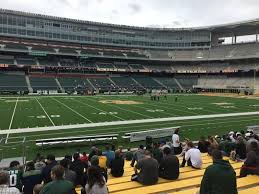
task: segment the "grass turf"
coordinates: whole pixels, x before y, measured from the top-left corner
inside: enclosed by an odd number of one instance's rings
[[[152,102],[148,96],[106,96],[84,97],[75,97],[71,96],[63,97],[16,97],[12,98],[4,97],[0,98],[0,119],[1,117],[0,128],[3,129],[32,128],[46,126],[104,122],[126,120],[158,118],[184,116],[247,112],[259,111],[258,100],[254,99],[248,99],[224,97],[212,97],[196,95],[178,95],[178,102],[175,102],[175,96],[168,96],[167,99],[161,98],[159,102]],[[249,125],[259,125],[259,119],[258,114],[253,116],[242,116],[222,118],[216,118],[193,120],[187,120],[150,123],[136,124],[132,124],[117,126],[97,127],[77,129],[66,129],[55,131],[46,131],[26,133],[10,134],[8,140],[8,144],[1,143],[1,157],[22,156],[21,140],[26,136],[26,154],[27,158],[31,158],[38,152],[42,152],[45,154],[51,152],[61,156],[66,153],[70,153],[79,147],[83,150],[87,150],[89,146],[81,145],[76,147],[67,145],[62,147],[45,150],[38,149],[35,145],[35,140],[43,138],[63,137],[70,136],[115,133],[122,135],[126,132],[178,126],[182,126],[180,133],[181,138],[187,137],[196,141],[202,135],[208,135],[223,134],[231,130],[238,130],[246,128]],[[141,102],[141,104],[104,104],[100,102],[102,100],[116,100]],[[119,139],[119,143],[128,146],[129,144]],[[214,104],[216,103],[224,103],[222,104]],[[6,138],[6,135],[1,136]]]

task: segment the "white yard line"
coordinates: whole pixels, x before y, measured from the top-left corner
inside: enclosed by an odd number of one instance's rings
[[[17,106],[19,98],[20,97],[17,97],[13,112],[10,122],[9,127],[9,131],[11,129],[13,121]],[[8,142],[9,134],[8,132],[5,140],[5,144],[9,143]]]
[[[30,128],[18,129],[4,130],[0,130],[0,134],[5,134],[9,133],[11,134],[31,132],[46,131],[50,131],[66,129],[88,128],[96,127],[109,126],[123,125],[134,124],[150,123],[163,122],[171,121],[192,120],[206,119],[213,118],[222,118],[229,117],[244,116],[259,115],[259,112],[244,112],[240,113],[234,113],[222,114],[202,115],[188,116],[174,117],[164,118],[144,119],[137,120],[121,121],[105,122],[95,123],[77,124],[73,125],[55,126],[48,127]]]
[[[51,98],[62,105],[73,112],[86,120],[91,123],[93,123],[93,122],[78,112],[65,104],[54,98]]]
[[[82,104],[90,107],[101,112],[107,112],[107,111],[97,108],[88,104],[78,100],[73,99],[73,101],[75,101]],[[126,120],[116,115],[110,115],[121,120]]]
[[[38,103],[44,112],[45,114],[48,118],[52,124],[54,127],[55,125],[53,121],[48,114],[45,109],[36,97],[35,99]]]

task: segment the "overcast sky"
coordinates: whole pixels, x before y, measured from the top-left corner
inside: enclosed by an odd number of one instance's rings
[[[192,27],[214,25],[259,18],[259,0],[0,0],[0,7],[8,9],[30,12],[71,18],[85,20],[127,25],[157,27]]]

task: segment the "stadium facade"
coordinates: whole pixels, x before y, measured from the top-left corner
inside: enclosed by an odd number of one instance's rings
[[[163,89],[175,92],[197,91],[246,92],[255,91],[259,85],[256,75],[258,68],[259,47],[258,40],[259,20],[255,20],[214,26],[191,28],[151,28],[109,24],[77,20],[15,11],[0,9],[0,67],[1,73],[0,77],[1,83],[0,90],[7,93],[21,91],[31,92],[46,91],[56,91],[63,92],[79,91],[83,93],[87,91],[129,91]],[[237,43],[238,36],[255,35],[254,41],[249,43]],[[231,37],[231,44],[225,45],[222,38]]]

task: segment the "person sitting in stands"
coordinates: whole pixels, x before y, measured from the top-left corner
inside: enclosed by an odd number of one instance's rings
[[[207,140],[206,141],[204,136],[201,136],[199,141],[198,144],[198,149],[199,149],[201,153],[208,153],[209,142]]]
[[[98,150],[99,165],[100,167],[106,170],[107,170],[108,166],[107,166],[109,162],[108,161],[107,157],[102,154],[104,153],[100,150]]]
[[[125,155],[125,159],[128,161],[131,161],[133,157],[133,154],[130,148],[129,147]]]
[[[115,152],[111,150],[110,149],[110,145],[109,144],[105,144],[105,150],[102,154],[107,157],[107,168],[110,164],[111,160],[113,160],[115,157]]]
[[[240,135],[238,135],[237,138],[237,142],[235,148],[236,154],[236,158],[237,160],[241,159],[239,160],[244,160],[246,157],[246,145],[244,141],[244,138]]]
[[[253,150],[253,148],[251,144],[253,143],[251,142],[257,142],[255,143],[259,144],[259,141],[257,139],[257,135],[254,134],[250,132],[251,133],[247,133],[246,135],[248,138],[246,146],[247,153],[248,153]]]
[[[38,158],[37,159],[34,165],[35,170],[40,170],[41,171],[46,167],[45,158],[42,156],[41,156]]]
[[[19,161],[12,161],[10,164],[9,169],[7,170],[11,178],[10,177],[10,182],[9,186],[11,187],[15,187],[19,189],[21,192],[22,188],[22,180],[23,170],[21,166],[20,165]]]
[[[208,138],[209,145],[208,150],[208,154],[211,155],[211,154],[214,149],[218,149],[218,143],[214,137],[210,136]]]
[[[193,143],[194,142],[189,141],[187,144],[188,148],[188,150],[185,154],[185,160],[187,161],[187,165],[190,166],[194,167],[192,168],[200,169],[202,167],[202,163],[201,154],[200,150],[196,148],[195,147]]]
[[[247,157],[245,161],[243,166],[241,167],[240,176],[241,177],[245,177],[250,174],[256,174],[256,168],[257,162],[256,164],[257,160],[256,162],[258,148],[258,144],[254,141],[252,141],[250,146],[250,150],[247,154]]]
[[[55,160],[55,156],[50,154],[50,155],[47,156],[47,160],[46,163],[47,163],[46,167],[43,168],[42,172],[42,176],[44,183],[45,184],[51,181],[51,169],[55,166],[57,165],[57,161]]]
[[[76,180],[77,176],[75,172],[69,169],[70,165],[70,161],[68,159],[64,159],[60,161],[60,165],[64,168],[64,179],[69,181],[73,183],[76,187]]]
[[[98,155],[97,157],[96,155],[92,157],[90,162],[92,167],[93,166],[94,166],[98,168],[101,173],[104,177],[107,183],[108,177],[107,170],[100,167],[99,164],[99,160]]]
[[[3,194],[20,194],[20,192],[17,188],[13,187],[9,187],[9,176],[8,172],[6,172],[2,171],[1,173],[0,171],[0,193]]]
[[[108,191],[104,177],[102,175],[97,167],[93,166],[92,166],[88,168],[87,173],[88,178],[88,182],[85,187],[85,190],[87,194],[108,194]]]
[[[178,178],[179,176],[179,161],[177,157],[175,155],[171,154],[171,149],[167,147],[166,146],[163,151],[164,156],[161,161],[160,163],[159,170],[159,177],[170,180],[174,180]]]
[[[22,179],[23,188],[23,192],[27,194],[33,194],[33,189],[35,185],[40,184],[41,184],[42,180],[41,171],[39,170],[35,170],[34,163],[35,162],[28,162],[26,165],[26,170],[23,174]]]
[[[74,161],[72,162],[70,166],[70,170],[74,171],[76,174],[76,178],[75,185],[80,185],[84,186],[84,175],[85,165],[80,159],[80,154],[78,153],[74,153],[73,157]]]
[[[236,174],[234,170],[228,161],[223,160],[223,158],[222,154],[220,150],[214,149],[212,152],[213,164],[206,168],[205,172],[201,181],[200,194],[237,194],[237,192]]]
[[[85,168],[89,167],[88,166],[88,157],[86,153],[87,152],[83,152],[82,157],[81,155],[80,160],[85,164]]]
[[[172,137],[172,142],[174,150],[174,154],[176,155],[181,154],[182,150],[181,144],[180,142],[180,138],[178,134],[179,132],[179,128],[175,129],[175,131]]]
[[[53,167],[51,171],[51,175],[52,181],[45,185],[41,191],[40,194],[75,194],[75,191],[73,183],[67,180],[65,180],[63,179],[64,173],[64,169],[62,166],[58,165],[57,165]]]
[[[144,146],[143,145],[139,145],[139,146],[138,150],[134,153],[133,158],[131,164],[132,168],[134,166],[135,160],[137,162],[142,159],[144,158]]]
[[[153,153],[153,158],[157,160],[158,162],[159,164],[161,160],[162,160],[163,156],[163,154],[161,150],[160,149],[160,145],[159,144],[155,142],[153,146],[152,155]]]
[[[144,154],[145,154],[143,159],[139,160],[137,164],[135,166],[135,173],[132,177],[132,181],[136,181],[144,185],[152,185],[156,184],[158,180],[159,166],[159,165],[157,161],[151,157],[151,152],[147,150],[146,150]],[[139,169],[139,173],[138,171]]]
[[[124,160],[121,156],[121,154],[119,150],[118,149],[115,153],[115,159],[113,159],[110,163],[111,173],[113,177],[121,177],[123,175],[124,171]]]

